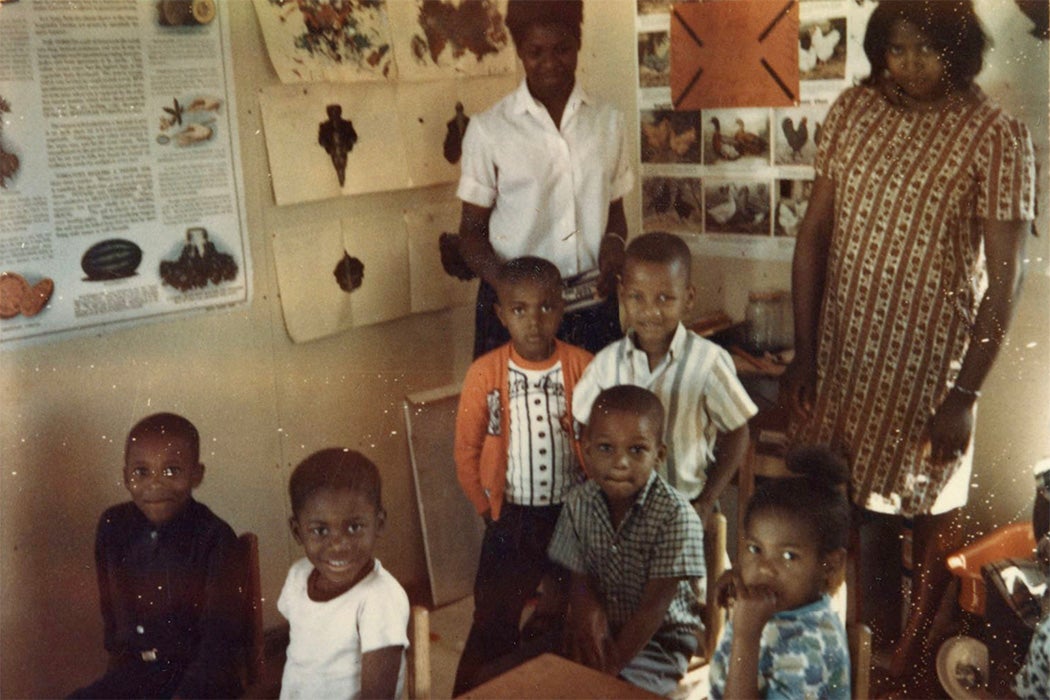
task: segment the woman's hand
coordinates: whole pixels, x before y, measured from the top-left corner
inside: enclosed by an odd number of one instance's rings
[[[797,418],[808,420],[812,415],[816,392],[817,375],[815,362],[806,360],[796,355],[780,378],[781,395],[787,403],[788,407]]]
[[[927,441],[931,463],[942,464],[958,459],[969,446],[974,424],[973,408],[973,398],[953,390],[949,392],[927,425]]]

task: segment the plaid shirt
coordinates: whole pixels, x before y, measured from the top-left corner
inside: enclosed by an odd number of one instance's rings
[[[665,631],[696,631],[702,627],[699,600],[691,585],[692,579],[699,579],[703,592],[706,573],[703,551],[703,535],[701,521],[686,499],[668,485],[664,479],[654,472],[640,493],[618,529],[614,528],[603,492],[595,481],[587,481],[569,493],[548,550],[550,558],[574,572],[588,575],[595,584],[612,632],[616,634],[639,607],[646,582],[654,578],[680,578],[678,590],[667,611],[657,635]]]

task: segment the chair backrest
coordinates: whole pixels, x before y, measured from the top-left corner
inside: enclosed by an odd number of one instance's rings
[[[709,661],[714,652],[725,623],[725,610],[717,603],[715,585],[727,568],[727,539],[728,521],[723,513],[715,513],[712,518],[713,527],[704,536],[705,559],[707,570],[707,586],[704,613],[705,635],[705,657]]]
[[[407,695],[410,700],[429,700],[431,695],[430,641],[428,609],[420,605],[413,605],[411,609],[408,633],[410,646],[407,657]]]
[[[867,625],[860,623],[849,623],[846,627],[851,663],[851,675],[852,697],[856,700],[867,700],[870,696],[870,689],[872,665],[872,631]]]
[[[242,593],[245,604],[245,651],[243,684],[246,689],[261,681],[263,677],[265,660],[264,647],[264,636],[258,538],[254,533],[246,532],[238,537],[245,568],[245,576]]]

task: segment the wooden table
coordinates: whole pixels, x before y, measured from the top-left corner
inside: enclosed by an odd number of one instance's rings
[[[556,655],[547,653],[537,657],[471,690],[459,697],[470,699],[486,699],[509,698],[528,700],[565,700],[577,698],[638,699],[643,700],[662,697],[630,684],[623,680],[600,672]]]

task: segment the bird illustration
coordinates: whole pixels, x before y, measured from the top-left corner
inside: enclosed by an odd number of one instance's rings
[[[735,122],[737,126],[737,130],[734,134],[734,142],[739,152],[745,155],[763,155],[768,153],[768,140],[757,134],[747,131],[743,120],[738,118]]]
[[[715,222],[720,225],[724,225],[736,214],[738,203],[737,204],[738,190],[735,184],[730,183],[727,187],[720,187],[718,192],[726,194],[726,199],[722,202],[713,206],[709,206],[707,210],[707,215]]]
[[[710,120],[714,130],[712,136],[712,151],[719,159],[731,161],[735,160],[741,157],[741,153],[729,142],[725,139],[721,133],[720,121],[713,116]]]
[[[813,70],[817,64],[817,55],[815,47],[811,39],[807,42],[809,47],[804,46],[804,42],[800,39],[799,44],[799,65],[800,73],[806,73]]]
[[[792,152],[792,160],[800,160],[802,157],[801,151],[808,139],[807,117],[802,116],[798,128],[794,126],[793,120],[789,117],[784,118],[782,122],[782,130]]]
[[[689,127],[676,134],[673,129],[669,137],[668,144],[670,150],[674,155],[674,160],[678,160],[684,158],[689,152],[697,140],[697,132],[695,127]]]
[[[665,158],[671,134],[671,126],[669,120],[665,117],[655,123],[643,122],[641,126],[644,139],[643,149],[647,156],[647,160],[662,162]]]
[[[671,189],[667,180],[663,178],[655,178],[646,181],[643,187],[643,199],[646,204],[646,208],[657,214],[662,214],[668,211],[672,204],[672,194]]]
[[[699,197],[690,185],[690,181],[679,180],[677,189],[674,201],[672,205],[676,213],[681,221],[688,221],[691,215],[700,209]]]
[[[812,46],[815,51],[818,64],[827,63],[833,56],[836,48],[841,38],[841,33],[833,27],[825,35],[819,25],[814,25],[810,30]]]

